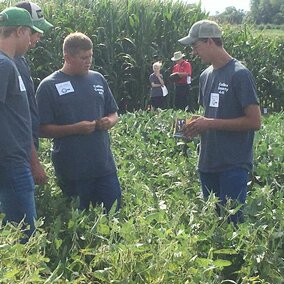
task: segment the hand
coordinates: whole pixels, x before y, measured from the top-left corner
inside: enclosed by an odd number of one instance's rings
[[[105,117],[101,118],[101,119],[97,121],[97,128],[101,130],[107,130],[111,128],[112,126],[112,122],[110,118],[108,117]]]
[[[182,132],[183,132],[184,136],[188,138],[192,138],[200,134],[208,129],[208,119],[202,116],[193,116],[193,117],[192,121],[188,124],[184,125]]]
[[[73,125],[76,130],[76,134],[80,134],[84,135],[91,134],[96,128],[96,120],[92,121],[82,121],[77,123]]]
[[[40,185],[46,184],[48,182],[48,178],[40,162],[36,162],[38,163],[33,164],[31,168],[32,174],[35,184]]]

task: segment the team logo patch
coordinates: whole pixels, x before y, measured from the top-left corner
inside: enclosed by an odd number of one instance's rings
[[[226,94],[229,90],[229,85],[225,83],[219,82],[218,88],[218,92],[221,96],[222,95]]]
[[[42,10],[37,10],[36,13],[38,17],[38,19],[39,19],[43,18],[43,14]]]
[[[101,95],[105,94],[104,93],[104,89],[102,85],[93,85],[94,90],[100,94]]]

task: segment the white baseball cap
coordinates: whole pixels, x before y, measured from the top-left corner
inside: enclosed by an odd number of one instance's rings
[[[36,4],[32,2],[26,1],[21,1],[23,2],[19,2],[14,6],[27,10],[30,14],[33,21],[34,26],[36,26],[36,27],[44,32],[48,31],[49,29],[53,27],[53,25],[46,20],[45,19],[43,15],[42,9]]]

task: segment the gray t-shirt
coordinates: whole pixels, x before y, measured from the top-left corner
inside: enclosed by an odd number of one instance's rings
[[[163,92],[161,86],[157,87],[151,87],[151,89],[150,93],[151,97],[158,97],[163,96]],[[153,73],[149,76],[150,83],[159,84],[161,84],[157,76]]]
[[[47,124],[66,125],[73,124],[84,120],[91,121],[99,119],[112,113],[116,112],[118,108],[107,83],[104,77],[99,72],[89,71],[88,75],[80,76],[70,76],[60,71],[56,71],[42,81],[37,90],[37,99],[41,125]],[[52,157],[56,174],[65,179],[74,180],[89,179],[108,175],[117,172],[110,147],[110,140],[108,131],[96,130],[88,135],[74,135],[53,139],[54,145],[53,144]]]
[[[39,137],[38,131],[39,127],[39,117],[37,105],[35,97],[34,83],[31,77],[30,69],[26,60],[24,56],[18,56],[14,58],[14,61],[23,81],[26,88],[27,96],[29,104],[30,111],[32,123],[32,132],[34,144],[37,150],[39,145],[39,141],[38,137]]]
[[[232,119],[244,116],[244,108],[250,105],[257,105],[258,101],[256,92],[256,88],[253,77],[249,70],[238,61],[233,59],[220,69],[214,70],[212,66],[208,67],[200,76],[200,84],[199,103],[204,107],[205,111],[204,116],[208,118],[227,119]],[[201,172],[219,172],[228,169],[238,167],[245,168],[249,170],[252,169],[253,157],[253,147],[254,131],[231,131],[209,130],[201,135],[200,153],[198,167]]]
[[[31,121],[27,97],[26,90],[21,77],[12,59],[0,52],[0,76],[1,80],[0,89],[0,131],[1,135],[0,144],[0,168],[8,168],[15,167],[30,166],[31,148],[32,142],[31,125]]]

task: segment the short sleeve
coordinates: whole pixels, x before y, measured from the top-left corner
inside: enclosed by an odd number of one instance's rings
[[[107,82],[105,78],[102,75],[103,85],[104,83],[105,97],[105,102],[104,111],[106,116],[112,113],[114,113],[118,111],[118,107],[116,102],[114,98]]]
[[[49,90],[49,84],[46,82],[42,82],[39,86],[36,92],[36,98],[38,106],[40,120],[40,124],[53,124],[55,120],[53,107],[51,93]]]
[[[234,75],[233,80],[233,90],[234,94],[237,98],[243,108],[244,108],[249,105],[255,104],[258,105],[259,103],[257,96],[256,87],[254,79],[251,73],[248,69],[242,69],[237,71]]]
[[[9,82],[10,77],[12,72],[14,72],[14,68],[11,67],[13,67],[12,64],[8,64],[8,61],[4,60],[0,60],[0,74],[1,78],[0,91],[0,102],[5,103]]]
[[[191,76],[192,74],[192,68],[190,63],[188,62],[187,61],[184,67],[184,72],[185,72]]]

